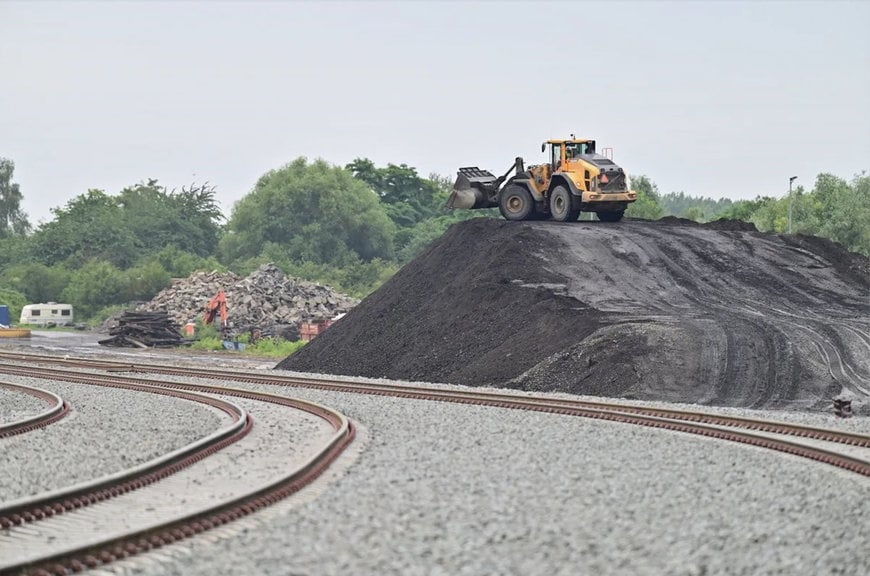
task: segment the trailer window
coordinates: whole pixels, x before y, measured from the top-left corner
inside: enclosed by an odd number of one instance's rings
[[[70,316],[70,310],[64,309],[66,310],[61,310],[61,315],[64,316]]]
[[[30,313],[31,316],[39,316],[41,315],[41,311],[39,310],[31,310]]]
[[[52,309],[51,311],[51,315],[56,315],[58,314],[58,310],[56,309]]]

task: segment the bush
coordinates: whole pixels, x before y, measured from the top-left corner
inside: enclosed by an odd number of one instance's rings
[[[207,351],[224,350],[223,341],[219,338],[208,336],[199,338],[191,345],[191,349],[198,350],[207,350]]]
[[[258,355],[284,358],[294,353],[306,345],[308,343],[302,340],[296,341],[287,341],[280,338],[263,338],[255,344],[247,346],[246,350]]]
[[[20,292],[6,288],[0,288],[0,304],[9,306],[10,312],[10,322],[13,324],[17,323],[21,313],[22,308],[28,303],[26,296]]]

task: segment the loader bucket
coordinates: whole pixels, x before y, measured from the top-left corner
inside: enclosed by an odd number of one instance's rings
[[[489,200],[493,187],[496,186],[497,178],[489,172],[475,167],[459,168],[458,176],[453,189],[448,199],[446,207],[450,209],[467,209],[488,208],[497,205]]]

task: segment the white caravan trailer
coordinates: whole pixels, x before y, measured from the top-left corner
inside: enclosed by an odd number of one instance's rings
[[[23,307],[20,317],[20,324],[37,325],[73,325],[73,306],[69,304],[50,303],[30,304]]]

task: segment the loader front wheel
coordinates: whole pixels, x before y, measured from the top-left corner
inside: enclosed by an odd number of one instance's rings
[[[500,212],[505,219],[515,221],[528,220],[532,218],[535,212],[533,198],[526,188],[516,185],[510,185],[500,192],[499,204]]]
[[[553,220],[561,222],[573,222],[578,219],[580,212],[579,203],[575,197],[570,193],[568,189],[561,185],[554,187],[550,195],[550,210]]]

